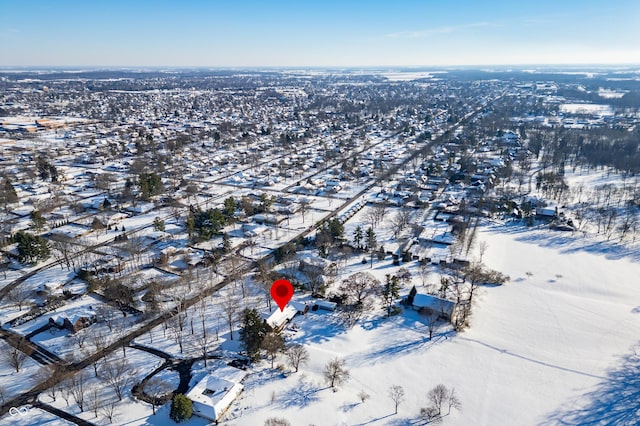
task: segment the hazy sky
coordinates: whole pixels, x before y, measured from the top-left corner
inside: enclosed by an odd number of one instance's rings
[[[493,1],[471,0],[374,1],[322,0],[273,1],[267,0],[244,1],[80,0],[0,0],[0,66],[208,66],[223,67],[246,66],[356,66],[518,64],[640,64],[640,0],[573,0],[535,1],[517,0]]]

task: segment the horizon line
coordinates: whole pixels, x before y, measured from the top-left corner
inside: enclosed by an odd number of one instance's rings
[[[488,67],[505,68],[538,67],[597,67],[601,68],[618,67],[631,67],[640,66],[640,62],[620,63],[588,63],[531,63],[497,64],[459,64],[437,65],[316,65],[0,65],[0,70],[18,70],[43,69],[73,69],[104,70],[127,69],[187,69],[191,70],[204,69],[232,70],[243,69],[365,69],[392,69],[396,68],[407,69],[424,69],[428,68],[437,69],[464,68],[484,68]]]

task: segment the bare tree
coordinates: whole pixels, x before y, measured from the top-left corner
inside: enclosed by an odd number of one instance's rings
[[[444,403],[448,400],[449,392],[446,386],[442,384],[438,384],[428,392],[427,397],[431,403],[433,407],[437,410],[438,415],[442,415],[442,407]]]
[[[87,335],[87,334],[82,332],[82,330],[80,330],[74,334],[73,337],[74,342],[76,343],[79,349],[83,348],[88,336]]]
[[[300,366],[309,363],[309,354],[307,350],[303,345],[299,344],[293,344],[287,348],[286,352],[286,356],[290,364],[295,370],[295,372],[298,372]]]
[[[47,396],[49,396],[52,401],[56,401],[57,394],[60,389],[60,383],[59,379],[61,374],[54,368],[49,369],[51,366],[48,367],[43,367],[43,371],[41,373],[41,381],[51,379],[50,384],[46,391]]]
[[[115,310],[109,305],[104,304],[96,306],[96,310],[95,308],[97,321],[104,323],[107,327],[110,333],[113,332],[115,322],[114,319],[114,314]]]
[[[501,285],[510,280],[510,277],[495,270],[485,269],[481,263],[477,262],[473,262],[464,269],[465,279],[470,283],[468,291],[469,295],[468,300],[471,305],[474,295],[480,284],[486,283],[497,284]]]
[[[454,408],[460,411],[462,407],[462,403],[459,398],[458,398],[454,388],[452,388],[449,392],[447,399],[448,411],[447,415],[448,414],[450,414],[452,408]]]
[[[427,420],[428,424],[438,424],[442,422],[442,418],[437,409],[433,406],[427,406],[429,407],[424,407],[420,409],[420,416]]]
[[[358,393],[358,397],[361,401],[361,403],[363,403],[368,399],[370,398],[370,395],[368,394],[363,390]]]
[[[271,369],[274,365],[274,360],[278,353],[284,349],[284,342],[283,337],[279,334],[275,332],[266,333],[262,341],[262,347],[267,353],[270,359],[271,363]]]
[[[4,349],[0,352],[0,356],[4,364],[15,370],[16,373],[20,372],[30,353],[32,349],[27,344],[25,338],[21,338],[14,347],[7,344],[6,345],[10,347],[8,349]]]
[[[304,272],[307,276],[309,280],[309,288],[312,294],[314,294],[317,292],[323,281],[323,272],[320,268],[314,267],[308,267]]]
[[[395,408],[395,414],[399,413],[398,412],[398,407],[405,399],[405,392],[402,386],[397,385],[393,385],[389,388],[388,392],[389,396],[392,400],[394,402]]]
[[[291,426],[291,423],[286,419],[284,418],[273,417],[266,419],[264,423],[264,426]]]
[[[431,312],[426,318],[429,335],[429,340],[432,340],[433,335],[436,329],[437,329],[438,319],[439,317],[437,313]]]
[[[71,394],[79,409],[84,413],[85,403],[85,393],[88,383],[87,384],[88,378],[85,371],[81,370],[74,375],[71,379]]]
[[[427,282],[430,272],[430,267],[429,263],[425,260],[424,260],[420,262],[419,267],[419,273],[423,287],[426,286]]]
[[[180,352],[183,353],[184,347],[184,338],[185,328],[188,320],[186,311],[184,310],[184,306],[181,300],[176,307],[176,313],[171,317],[167,323],[172,336],[173,336],[175,341],[179,346]]]
[[[271,313],[272,305],[272,299],[270,293],[270,289],[273,282],[273,274],[271,269],[269,265],[262,259],[258,261],[258,271],[256,275],[256,280],[258,283],[260,288],[263,292],[265,296],[265,301],[268,309]]]
[[[228,291],[222,299],[222,306],[224,315],[227,321],[227,324],[229,328],[230,340],[233,340],[233,328],[238,316],[240,305],[239,299],[229,292]]]
[[[484,254],[485,254],[488,247],[488,243],[485,241],[481,241],[479,244],[478,248],[479,254],[479,260],[481,264],[483,261]]]
[[[229,274],[229,278],[233,281],[235,287],[237,288],[237,285],[240,284],[242,292],[242,298],[244,299],[246,296],[246,290],[244,281],[242,278],[244,271],[242,267],[244,264],[241,257],[237,254],[233,254],[229,256],[229,262],[231,265],[231,269],[228,274]]]
[[[102,407],[101,411],[103,415],[109,422],[109,423],[113,423],[113,421],[115,417],[115,402],[111,402],[106,404]]]
[[[375,206],[369,207],[364,216],[365,221],[371,225],[371,227],[375,229],[384,219],[388,211],[387,205],[381,204],[376,204]]]
[[[105,359],[101,374],[102,379],[113,389],[119,401],[122,400],[125,390],[132,383],[135,373],[136,373],[125,358],[120,358],[116,359]]]
[[[31,296],[31,291],[22,285],[17,285],[9,291],[7,295],[7,299],[20,309],[18,310],[22,312],[22,308],[26,305],[28,300]]]
[[[391,220],[391,225],[394,236],[394,238],[398,238],[402,232],[407,226],[410,222],[411,218],[411,210],[403,208],[395,214]]]
[[[373,275],[367,272],[358,272],[346,278],[340,286],[340,292],[345,295],[348,301],[352,304],[358,307],[364,307],[366,301],[375,291],[375,290],[381,286],[380,281],[376,279]]]
[[[207,358],[210,349],[213,342],[213,337],[207,334],[204,328],[202,333],[194,337],[194,340],[192,344],[202,357],[204,363],[205,369],[207,366]]]
[[[85,248],[72,239],[74,238],[68,236],[57,234],[54,238],[50,239],[51,249],[53,255],[57,260],[61,262],[61,266],[65,265],[69,271],[70,270],[76,267],[76,258],[78,253]]]
[[[373,207],[373,212],[375,223],[376,226],[383,221],[388,211],[386,204],[378,204]]]
[[[349,370],[347,370],[345,366],[345,361],[342,359],[336,358],[326,363],[324,370],[324,377],[326,381],[332,388],[345,382],[349,379],[350,375]]]
[[[146,382],[144,389],[145,393],[150,397],[154,415],[156,412],[156,407],[160,405],[164,402],[165,398],[172,390],[172,389],[169,383],[157,377],[153,377]]]
[[[94,418],[98,418],[98,412],[101,406],[101,396],[98,387],[93,387],[89,393],[87,404],[88,408],[94,413]]]
[[[72,394],[72,383],[70,378],[68,378],[60,382],[60,393],[62,397],[65,401],[66,402],[66,406],[69,407],[69,400]]]

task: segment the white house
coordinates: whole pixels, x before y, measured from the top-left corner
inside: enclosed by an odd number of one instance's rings
[[[291,319],[298,313],[298,309],[289,303],[282,312],[278,307],[271,313],[262,317],[267,323],[271,327],[276,330],[282,330]]]
[[[203,377],[186,395],[192,402],[193,413],[198,416],[215,422],[219,421],[230,406],[243,390],[243,385],[240,383],[247,374],[245,371],[225,365]]]

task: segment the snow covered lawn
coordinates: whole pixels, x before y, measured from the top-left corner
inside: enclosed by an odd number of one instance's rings
[[[640,366],[639,357],[633,355],[633,346],[638,344],[640,307],[639,260],[632,250],[617,249],[580,237],[501,224],[481,229],[479,240],[489,243],[484,258],[486,264],[511,276],[511,282],[500,287],[484,287],[477,299],[469,329],[457,335],[444,326],[430,342],[423,320],[413,311],[389,319],[373,318],[361,322],[349,330],[343,329],[334,313],[314,312],[294,320],[299,330],[290,340],[306,345],[311,361],[296,374],[283,375],[270,369],[267,362],[260,363],[245,382],[246,389],[230,413],[229,425],[259,425],[272,416],[285,417],[293,424],[354,425],[362,424],[405,425],[417,420],[420,408],[427,406],[426,392],[439,383],[455,388],[463,405],[462,411],[454,411],[443,419],[449,425],[557,424],[561,420],[580,425],[611,411],[616,424],[635,424],[637,401],[630,405],[619,378],[630,377]],[[333,393],[323,381],[322,372],[325,364],[334,357],[344,358],[352,378]],[[404,386],[406,397],[396,416],[387,389],[394,384]],[[371,396],[363,404],[357,396],[362,390]],[[275,363],[286,363],[281,356]]]

